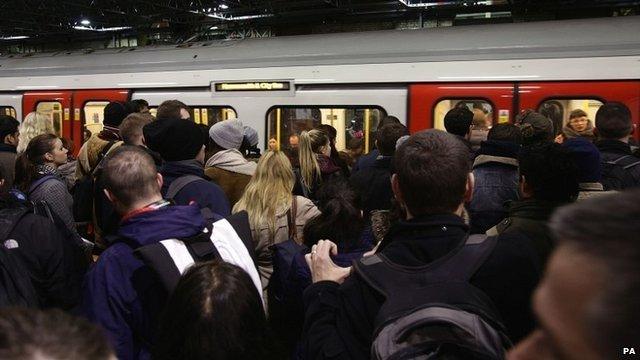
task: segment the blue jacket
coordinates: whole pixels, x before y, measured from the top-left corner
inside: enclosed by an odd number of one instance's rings
[[[184,175],[195,175],[201,177],[204,181],[195,181],[185,186],[174,198],[175,203],[179,205],[189,205],[193,200],[202,208],[208,208],[214,213],[223,217],[230,215],[230,206],[227,198],[223,191],[219,186],[212,182],[205,176],[203,166],[195,160],[189,160],[187,161],[165,162],[161,171],[164,181],[161,191],[164,197],[172,181]]]
[[[362,156],[357,160],[352,169],[352,173],[354,173],[361,170],[373,167],[378,156],[380,155],[378,149],[373,149],[372,151],[367,154]]]
[[[504,202],[518,199],[518,189],[519,177],[517,155],[520,147],[514,143],[498,141],[486,141],[481,143],[480,149],[473,165],[473,172],[475,179],[475,185],[472,199],[468,207],[469,214],[471,219],[471,233],[483,233],[498,223],[507,216],[507,209]]]
[[[95,265],[88,273],[84,281],[82,311],[86,317],[104,328],[120,360],[137,359],[149,359],[157,321],[168,297],[162,285],[155,275],[133,254],[134,248],[172,238],[182,238],[194,236],[206,226],[197,206],[167,206],[156,210],[140,213],[123,221],[118,231],[119,239],[103,252]]]

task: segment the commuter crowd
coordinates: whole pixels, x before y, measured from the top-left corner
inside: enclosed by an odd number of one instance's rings
[[[370,136],[374,148],[365,155],[363,138],[349,139],[346,151],[337,151],[337,129],[325,124],[289,136],[290,148],[280,149],[276,141],[261,155],[258,132],[235,118],[208,126],[192,121],[188,106],[176,99],[163,102],[153,117],[145,100],[109,103],[104,109],[103,129],[78,145],[57,136],[48,117],[34,111],[21,122],[5,114],[0,118],[0,359],[390,359],[609,359],[622,357],[623,348],[640,350],[640,327],[635,306],[639,304],[640,248],[640,168],[640,150],[634,144],[631,112],[623,104],[611,102],[600,107],[593,122],[583,110],[573,110],[562,128],[535,110],[522,111],[513,123],[488,124],[466,106],[452,108],[444,118],[445,131],[431,129],[412,133],[393,115],[381,119]]]

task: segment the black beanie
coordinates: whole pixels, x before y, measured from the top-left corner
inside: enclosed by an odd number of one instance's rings
[[[205,144],[202,130],[194,122],[180,119],[166,119],[162,121],[154,121],[144,126],[143,131],[145,142],[150,149],[160,154],[165,161],[177,161],[194,159],[200,151],[203,145]]]
[[[7,135],[11,135],[15,134],[18,130],[20,124],[14,117],[7,115],[0,115],[0,143],[2,143]]]
[[[129,115],[129,111],[123,103],[119,102],[111,102],[105,106],[104,111],[104,117],[103,124],[115,128],[119,127],[122,122],[127,115]]]

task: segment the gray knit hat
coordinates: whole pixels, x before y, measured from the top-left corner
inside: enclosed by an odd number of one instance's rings
[[[237,119],[229,119],[231,120],[226,120],[215,123],[209,130],[209,136],[216,144],[225,149],[239,149],[243,141],[244,135],[244,129],[242,123]]]

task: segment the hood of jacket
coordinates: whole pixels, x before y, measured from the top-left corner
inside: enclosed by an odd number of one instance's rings
[[[187,206],[167,206],[159,209],[138,214],[124,220],[120,225],[118,234],[131,240],[139,246],[152,244],[162,240],[174,238],[182,238],[194,236],[203,230],[205,226],[205,221],[201,214],[199,207],[195,205]]]
[[[232,172],[253,176],[257,167],[257,163],[246,160],[242,154],[237,149],[230,149],[226,150],[220,151],[211,156],[207,161],[205,165],[207,167],[215,167]]]

